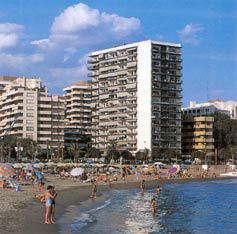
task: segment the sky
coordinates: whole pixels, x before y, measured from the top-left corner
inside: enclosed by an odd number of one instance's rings
[[[63,94],[63,88],[78,81],[87,79],[87,56],[91,51],[98,50],[121,44],[149,39],[182,44],[183,73],[183,106],[187,106],[190,101],[202,102],[215,99],[230,100],[237,100],[237,0],[231,0],[138,0],[89,0],[85,1],[65,0],[44,1],[40,0],[9,0],[0,2],[0,75],[24,76],[29,77],[40,77],[53,94]]]

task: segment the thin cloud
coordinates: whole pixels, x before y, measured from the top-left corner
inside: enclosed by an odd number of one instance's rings
[[[7,49],[15,46],[18,44],[21,34],[22,36],[22,31],[24,30],[24,26],[17,24],[10,23],[6,22],[8,23],[1,23],[0,26],[0,50]]]
[[[210,93],[218,95],[218,94],[222,94],[226,91],[222,89],[215,89],[210,91],[212,92]]]
[[[191,24],[188,24],[182,29],[178,31],[177,32],[180,38],[180,40],[184,43],[190,44],[195,46],[199,44],[200,44],[200,42],[199,33],[203,31],[205,29],[199,24],[195,24],[189,23]]]

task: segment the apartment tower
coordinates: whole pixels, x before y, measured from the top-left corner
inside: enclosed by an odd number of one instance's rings
[[[120,150],[128,150],[133,153],[146,148],[150,150],[155,158],[159,150],[171,149],[181,151],[181,78],[181,44],[175,44],[148,40],[140,42],[120,46],[90,53],[89,62],[89,75],[92,80],[92,138],[94,146],[104,152],[110,141],[115,140]]]
[[[42,149],[46,149],[48,147],[52,149],[57,149],[64,144],[64,98],[60,96],[53,96],[49,95],[46,87],[42,86],[42,83],[40,79],[19,78],[14,79],[2,89],[2,93],[0,96],[0,136],[3,137],[7,135],[14,135],[23,138],[30,138],[35,141],[37,141]]]
[[[91,140],[89,140],[91,133],[91,83],[86,81],[80,81],[64,89],[65,94],[64,95],[66,102],[66,108],[65,131],[65,146],[70,146],[71,143],[77,143],[81,147],[85,146]]]

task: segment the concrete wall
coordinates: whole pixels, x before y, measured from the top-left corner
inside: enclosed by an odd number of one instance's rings
[[[137,72],[137,126],[138,124],[137,131],[137,150],[146,148],[151,149],[151,41],[145,41],[138,44],[137,67],[138,67]]]

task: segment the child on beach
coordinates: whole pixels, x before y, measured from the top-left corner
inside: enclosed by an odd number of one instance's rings
[[[54,195],[52,195],[53,186],[49,185],[48,187],[47,185],[47,191],[45,193],[37,195],[36,198],[38,198],[41,202],[45,202],[45,224],[52,224],[51,220],[52,218],[51,219],[52,211],[52,206],[54,198],[55,198]]]

